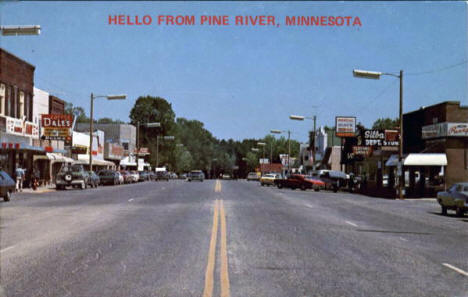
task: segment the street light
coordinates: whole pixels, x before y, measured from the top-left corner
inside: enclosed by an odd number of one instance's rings
[[[297,115],[291,115],[288,117],[292,120],[297,120],[302,121],[306,119],[310,119],[314,121],[313,132],[313,148],[312,146],[313,152],[313,169],[315,172],[316,156],[316,116],[314,115],[313,117],[309,117]]]
[[[161,127],[161,126],[160,122],[154,122],[142,124],[140,124],[140,121],[137,121],[137,148],[139,152],[140,146],[140,140],[139,142],[140,134],[140,126],[144,126],[150,128],[154,128]]]
[[[291,131],[289,130],[279,130],[273,129],[269,131],[272,132],[270,133],[277,134],[288,133],[288,156],[287,160],[288,170],[288,174],[290,174],[290,153],[291,149],[290,144],[290,137]]]
[[[93,116],[94,104],[94,100],[98,98],[106,98],[109,100],[123,100],[127,99],[125,94],[113,95],[95,95],[91,92],[90,101],[90,129],[89,133],[90,135],[89,156],[89,170],[92,171],[92,153],[93,133]]]
[[[6,36],[30,35],[39,35],[40,33],[40,28],[42,28],[38,25],[30,25],[18,26],[14,25],[16,26],[0,26],[1,35]]]
[[[399,74],[377,72],[373,71],[369,71],[354,69],[353,74],[354,77],[362,78],[375,79],[380,79],[380,76],[385,75],[392,76],[398,78],[400,82],[399,99],[399,124],[400,128],[399,155],[399,165],[402,169],[403,141],[403,70],[400,70]],[[399,199],[404,199],[403,196],[402,190],[404,182],[404,175],[402,171],[397,172],[400,174],[399,179],[398,192],[399,190]]]
[[[264,161],[265,157],[265,149],[266,143],[264,142],[257,142],[257,146],[261,146],[262,148],[262,152],[263,158],[262,156],[262,161]],[[261,174],[263,177],[263,168],[262,163],[260,163]]]
[[[166,140],[173,140],[176,138],[173,136],[159,136],[159,135],[155,138],[157,138],[156,155],[157,160],[156,161],[156,167],[160,166],[159,165],[159,139]]]

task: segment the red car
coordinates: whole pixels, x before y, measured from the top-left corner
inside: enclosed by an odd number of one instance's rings
[[[279,188],[284,188],[282,187],[294,189],[299,188],[302,190],[313,189],[316,191],[321,191],[319,190],[325,188],[325,183],[319,179],[309,176],[298,174],[293,174],[285,179],[275,179],[274,184]]]

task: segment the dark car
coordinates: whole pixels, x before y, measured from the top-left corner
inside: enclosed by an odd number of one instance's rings
[[[297,174],[293,174],[285,178],[274,179],[274,184],[279,188],[289,188],[293,189],[300,188],[301,190],[314,189],[316,192],[325,187],[325,183],[318,179],[313,178],[312,176],[308,176]]]
[[[169,181],[170,175],[167,171],[157,171],[156,174],[156,179],[154,179],[158,181],[162,180]]]
[[[102,170],[98,172],[99,179],[100,178],[101,185],[117,185],[120,183],[119,178],[119,177],[116,171],[110,170]]]
[[[72,165],[64,164],[61,168],[57,175],[56,180],[56,190],[64,190],[67,186],[78,187],[82,189],[86,189],[89,182],[88,183],[89,176],[88,172],[84,170],[83,166],[80,164],[74,164]]]
[[[464,183],[456,183],[446,191],[437,193],[437,200],[441,206],[441,211],[443,215],[446,215],[448,209],[456,211],[456,216],[463,216],[468,209],[468,183],[466,182]]]
[[[97,188],[98,187],[100,183],[100,179],[98,175],[93,171],[88,171],[89,178],[88,181],[88,185],[91,187]]]
[[[200,170],[193,170],[188,174],[187,179],[187,181],[191,182],[192,181],[197,180],[201,182],[203,182],[204,178],[205,177],[203,172]]]
[[[319,170],[312,173],[312,177],[319,179],[324,182],[325,182],[325,189],[330,190],[334,190],[332,191],[337,192],[341,187],[345,187],[347,185],[348,177],[346,174],[340,171],[328,170]]]
[[[153,181],[156,180],[156,173],[152,171],[150,171],[148,172],[149,178],[149,180]]]
[[[15,190],[16,186],[15,181],[4,171],[0,171],[0,196],[3,197],[5,202],[10,201],[11,195]]]

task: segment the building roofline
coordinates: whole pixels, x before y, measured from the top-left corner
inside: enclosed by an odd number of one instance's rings
[[[403,114],[406,115],[416,113],[421,111],[424,110],[438,106],[443,105],[456,105],[460,107],[458,108],[464,109],[468,109],[468,106],[462,106],[460,105],[460,101],[451,100],[447,100],[442,102],[427,106],[421,106],[419,109],[415,110],[405,113]]]
[[[21,62],[26,64],[35,70],[35,66],[28,62],[20,58],[12,53],[8,51],[3,48],[0,48],[0,52],[3,52],[17,60]]]

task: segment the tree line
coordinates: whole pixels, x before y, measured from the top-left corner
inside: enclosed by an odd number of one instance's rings
[[[259,166],[259,159],[263,157],[270,159],[275,163],[280,163],[279,154],[288,154],[288,142],[285,136],[275,137],[269,134],[260,139],[251,138],[239,141],[231,139],[217,139],[205,128],[203,123],[195,119],[177,118],[170,103],[165,98],[149,96],[139,96],[129,114],[130,124],[140,127],[138,135],[140,147],[147,147],[151,153],[146,159],[154,168],[157,162],[159,166],[166,166],[169,170],[179,173],[187,172],[194,169],[202,170],[210,176],[217,175],[224,173],[241,177],[245,176]],[[75,115],[78,123],[89,123],[89,119],[86,115],[82,107],[75,107],[71,104],[67,104],[66,113]],[[398,126],[398,119],[381,118],[374,122],[372,129],[391,129]],[[298,141],[291,139],[291,157],[298,157],[300,146]],[[98,123],[125,123],[122,121],[109,118],[101,118],[94,121]],[[152,127],[145,124],[159,122],[161,127]],[[309,134],[309,143],[313,143],[313,133]],[[257,142],[264,142],[266,146],[258,147]],[[325,127],[325,131],[332,131],[335,127]],[[159,157],[157,161],[156,151],[159,144]],[[174,139],[165,139],[164,136],[174,136]],[[259,148],[255,153],[251,148]]]

